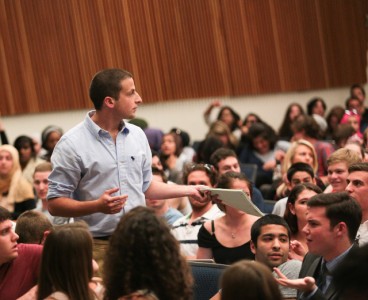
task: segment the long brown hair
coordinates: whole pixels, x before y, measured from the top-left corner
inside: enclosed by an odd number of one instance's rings
[[[40,274],[38,282],[38,289],[37,300],[44,299],[54,292],[59,291],[64,293],[71,299],[94,299],[93,292],[88,286],[93,274],[92,265],[92,238],[87,226],[85,223],[79,222],[60,226],[54,229],[47,237],[44,246],[41,262]]]

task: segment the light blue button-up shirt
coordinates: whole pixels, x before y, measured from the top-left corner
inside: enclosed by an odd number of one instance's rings
[[[127,194],[128,198],[124,208],[119,214],[108,215],[101,213],[97,213],[77,218],[74,220],[83,220],[88,223],[93,236],[97,237],[111,235],[123,214],[136,206],[145,205],[145,198],[144,193],[150,185],[152,176],[151,167],[151,151],[145,133],[138,127],[128,123],[122,123],[122,128],[118,134],[115,143],[108,132],[102,129],[92,121],[91,117],[95,111],[90,111],[84,121],[63,135],[55,148],[51,159],[53,170],[49,177],[48,199],[63,197],[71,198],[80,201],[96,200],[108,189],[119,187],[119,191],[111,196]]]

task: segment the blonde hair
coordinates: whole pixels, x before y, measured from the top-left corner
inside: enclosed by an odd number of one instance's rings
[[[231,131],[227,124],[221,121],[217,121],[213,123],[212,123],[210,127],[209,131],[206,136],[206,138],[211,137],[217,137],[222,135],[226,135],[228,137],[229,143],[230,144],[235,147],[238,145],[238,141],[234,134]]]
[[[340,163],[342,162],[346,163],[348,167],[353,164],[361,162],[362,160],[357,152],[350,149],[344,148],[340,148],[331,154],[331,155],[327,160],[327,165],[329,166],[336,163]]]

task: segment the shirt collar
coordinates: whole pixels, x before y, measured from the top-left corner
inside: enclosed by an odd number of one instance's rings
[[[329,272],[330,273],[334,271],[334,270],[337,266],[345,257],[351,249],[353,246],[352,244],[346,251],[341,254],[330,261],[328,262],[325,261],[323,257],[322,262],[322,263],[326,262],[326,267]]]

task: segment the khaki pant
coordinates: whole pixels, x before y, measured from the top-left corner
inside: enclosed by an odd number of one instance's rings
[[[93,239],[93,259],[98,263],[99,269],[98,274],[97,272],[96,276],[102,277],[103,271],[103,263],[105,256],[107,248],[109,241],[105,240]]]

